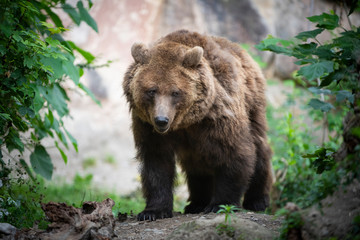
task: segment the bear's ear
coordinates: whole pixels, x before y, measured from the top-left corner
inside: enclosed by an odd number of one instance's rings
[[[193,67],[197,66],[200,62],[203,55],[203,48],[198,46],[195,47],[187,51],[184,58],[183,62],[183,66],[186,67]]]
[[[131,49],[131,53],[136,63],[145,64],[147,64],[148,63],[150,58],[149,53],[149,51],[144,44],[140,43],[134,43]]]

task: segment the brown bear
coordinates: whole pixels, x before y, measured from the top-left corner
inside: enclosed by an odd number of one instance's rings
[[[271,165],[271,154],[266,135],[267,126],[265,114],[266,101],[264,93],[265,81],[260,69],[250,56],[236,44],[223,38],[204,35],[184,30],[180,30],[163,37],[148,48],[142,44],[134,44],[130,50],[135,61],[128,69],[125,75],[123,85],[132,116],[132,128],[136,147],[138,152],[137,156],[141,163],[141,177],[143,192],[146,202],[145,210],[138,215],[138,220],[154,220],[161,218],[172,217],[173,203],[173,186],[175,175],[175,160],[180,164],[186,175],[190,204],[185,207],[184,213],[217,212],[222,204],[240,205],[240,199],[244,193],[243,208],[261,212],[269,205],[269,192],[272,184]]]

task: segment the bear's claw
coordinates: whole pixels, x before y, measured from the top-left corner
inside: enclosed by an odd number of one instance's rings
[[[164,210],[144,210],[144,211],[138,214],[137,216],[137,220],[140,221],[145,221],[147,220],[152,221],[156,221],[156,219],[170,218],[173,216],[172,211]]]

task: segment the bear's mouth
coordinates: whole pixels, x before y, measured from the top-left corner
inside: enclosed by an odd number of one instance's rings
[[[169,129],[171,127],[167,126],[162,127],[156,126],[154,127],[157,132],[162,134],[166,133]]]

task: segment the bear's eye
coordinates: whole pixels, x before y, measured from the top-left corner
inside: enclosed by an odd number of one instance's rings
[[[156,93],[156,90],[155,89],[151,89],[146,92],[149,97],[154,97]]]
[[[174,97],[178,97],[180,94],[180,92],[178,91],[173,91],[171,95]]]

